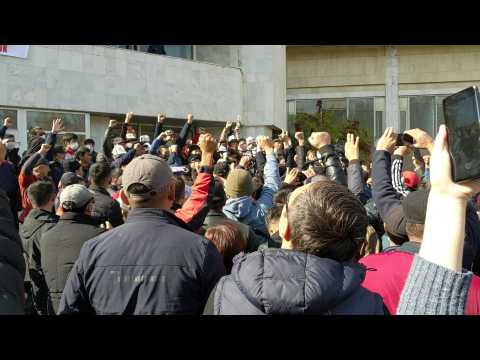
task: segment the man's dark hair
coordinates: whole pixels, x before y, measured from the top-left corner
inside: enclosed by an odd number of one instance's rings
[[[55,188],[52,182],[48,181],[37,181],[30,185],[27,190],[27,195],[31,202],[33,206],[37,208],[46,205],[52,198],[55,192]]]
[[[93,139],[89,138],[84,140],[84,145],[91,144],[91,145],[95,145],[95,141]]]
[[[106,179],[111,176],[112,172],[110,165],[109,165],[105,163],[94,163],[90,168],[89,173],[89,177],[93,184],[98,186],[103,184]]]
[[[222,161],[215,164],[213,174],[217,176],[219,176],[223,178],[227,178],[230,169],[227,163],[223,161]]]
[[[221,211],[225,204],[227,199],[227,197],[225,193],[223,184],[220,180],[216,179],[214,179],[213,191],[213,195],[209,205],[212,210],[217,211]]]
[[[62,142],[65,144],[70,142],[72,140],[78,140],[78,136],[76,134],[72,133],[65,133],[62,138]]]
[[[66,160],[68,161],[64,161],[63,164],[64,172],[71,172],[75,173],[81,166],[77,161],[71,160]]]
[[[90,150],[87,147],[83,146],[82,145],[75,153],[75,160],[77,160],[77,161],[86,154],[90,154]]]
[[[274,205],[279,204],[283,206],[286,202],[288,195],[295,190],[295,186],[291,185],[289,185],[282,188],[274,195],[273,201]]]
[[[181,198],[185,196],[185,183],[182,177],[180,176],[175,176],[175,200],[181,199]]]
[[[265,222],[268,228],[272,222],[278,222],[280,219],[283,209],[283,205],[276,204],[271,208],[268,211],[265,217]]]
[[[368,222],[368,218],[365,210],[361,203],[346,187],[331,181],[321,181],[310,185],[288,206],[288,220],[291,233],[291,241],[294,249],[315,255],[320,257],[327,258],[341,262],[350,261],[357,256],[365,239]]]
[[[425,225],[423,224],[419,224],[411,223],[407,222],[405,227],[407,235],[410,237],[423,238],[424,231]]]

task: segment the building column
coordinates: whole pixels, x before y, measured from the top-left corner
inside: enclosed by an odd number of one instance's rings
[[[397,46],[388,45],[385,49],[385,127],[393,127],[396,132],[399,132],[400,128],[399,103],[398,78],[399,64],[397,54]]]

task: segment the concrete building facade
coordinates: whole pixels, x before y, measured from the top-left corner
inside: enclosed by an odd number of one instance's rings
[[[146,53],[146,46],[138,45],[135,51],[117,46],[81,45],[30,45],[27,58],[0,56],[0,117],[11,116],[15,118],[15,128],[11,130],[25,151],[28,128],[39,125],[49,130],[53,117],[61,117],[66,124],[66,131],[77,133],[81,138],[93,137],[99,148],[110,117],[123,121],[125,111],[133,111],[137,135],[146,134],[153,135],[156,114],[163,111],[169,119],[168,126],[178,129],[182,126],[188,113],[195,114],[195,125],[205,127],[217,135],[227,120],[234,121],[241,116],[243,126],[242,135],[246,137],[270,133],[281,128],[293,130],[300,113],[313,114],[323,110],[334,113],[337,119],[355,119],[377,139],[388,125],[399,131],[418,126],[434,134],[443,119],[442,103],[443,97],[480,82],[480,46],[434,45],[430,46],[382,45],[369,46],[237,45],[193,45],[169,46],[165,55]]]
[[[49,131],[53,117],[61,117],[66,125],[66,131],[76,133],[82,138],[93,137],[99,147],[110,118],[122,120],[125,112],[132,111],[138,135],[146,134],[153,135],[157,112],[166,113],[169,127],[181,128],[188,113],[194,114],[196,125],[205,127],[217,134],[228,120],[234,121],[241,115],[244,136],[271,134],[273,127],[286,127],[286,55],[285,46],[227,46],[193,45],[193,59],[153,54],[110,46],[76,45],[31,45],[26,59],[0,56],[0,117],[11,116],[15,119],[15,128],[11,130],[21,144],[21,149],[25,149],[28,128],[40,126]]]

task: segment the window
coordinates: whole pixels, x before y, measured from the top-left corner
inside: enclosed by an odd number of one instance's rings
[[[163,55],[188,59],[193,59],[193,45],[110,45],[113,47],[131,50],[145,52],[154,54]]]
[[[372,137],[374,134],[374,123],[373,98],[350,98],[348,102],[348,119],[351,121],[357,121],[360,127],[367,130]]]
[[[428,133],[433,135],[435,131],[434,132],[435,114],[435,96],[413,96],[409,98],[410,102],[409,106],[410,124],[409,128],[419,128],[424,130]]]
[[[0,118],[1,124],[0,126],[3,126],[3,122],[6,117],[9,117],[13,119],[13,126],[9,129],[14,130],[18,129],[17,112],[17,110],[15,110],[0,108]]]
[[[86,119],[85,114],[57,112],[37,111],[27,111],[27,131],[34,127],[39,126],[47,132],[51,132],[52,123],[54,119],[61,118],[64,126],[64,133],[74,133],[78,135],[80,144],[82,143],[86,136]],[[61,144],[62,134],[57,135],[57,144]]]

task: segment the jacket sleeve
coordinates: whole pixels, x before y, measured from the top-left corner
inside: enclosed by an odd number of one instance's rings
[[[202,302],[201,306],[199,310],[199,314],[200,316],[203,312],[208,299],[213,290],[221,278],[226,274],[226,270],[224,265],[222,256],[220,254],[213,243],[207,240],[206,251],[202,268],[201,290]]]
[[[347,173],[348,187],[351,192],[365,205],[368,199],[364,191],[364,186],[362,174],[362,169],[359,160],[351,160],[347,168]]]
[[[163,129],[163,124],[158,122],[158,120],[155,127],[154,138],[155,139],[157,139],[160,134],[162,133]]]
[[[191,195],[183,205],[182,207],[175,212],[175,215],[186,223],[196,232],[202,226],[209,211],[209,201],[213,194],[213,168],[209,167],[204,167],[202,171],[198,175],[193,186]]]
[[[114,168],[120,168],[120,167],[128,165],[133,159],[135,156],[136,151],[134,149],[130,149],[127,153],[122,155],[117,159],[112,162],[111,167]]]
[[[113,228],[121,225],[125,223],[124,222],[122,212],[120,205],[117,201],[112,201],[110,209],[110,215],[108,220],[112,224]]]
[[[278,166],[276,158],[274,154],[267,154],[265,159],[267,159],[264,170],[264,175],[265,183],[263,187],[262,192],[259,199],[257,200],[257,204],[266,212],[272,207],[273,203],[273,198],[275,194],[278,190],[281,182]]]
[[[157,137],[152,143],[149,153],[153,155],[159,156],[158,155],[158,150],[160,147],[161,146],[165,144],[163,140]]]
[[[296,154],[298,158],[297,163],[297,165],[298,169],[303,170],[305,165],[305,147],[303,146],[298,145],[296,148]]]
[[[399,155],[393,155],[392,157],[391,174],[392,181],[392,185],[397,192],[398,193],[403,196],[406,197],[410,192],[404,185],[401,180],[401,173],[403,166],[403,158]]]
[[[397,311],[397,315],[463,315],[465,310],[467,297],[473,274],[470,272],[456,272],[425,260],[416,254],[415,256],[404,287],[402,291]]]
[[[69,274],[61,299],[57,313],[60,315],[75,314],[94,314],[95,312],[91,306],[88,299],[89,299],[87,290],[86,290],[84,277],[85,273],[83,262],[87,254],[88,244],[85,243],[82,247],[78,258]]]
[[[182,166],[183,164],[183,162],[181,156],[177,153],[171,153],[170,152],[169,157],[167,162],[169,166]]]
[[[34,154],[30,156],[30,157],[24,164],[21,171],[22,172],[24,176],[30,176],[34,167],[34,165],[38,160],[38,159],[42,157],[42,155],[38,153],[34,153]]]
[[[102,147],[104,155],[109,159],[113,158],[112,157],[113,144],[112,143],[113,133],[113,129],[109,127],[108,127],[105,133],[103,142]]]
[[[54,133],[49,133],[47,136],[46,140],[46,144],[50,145],[51,146],[50,150],[47,153],[45,157],[47,160],[52,161],[53,159],[53,150],[56,143],[57,137],[58,136]]]
[[[392,209],[401,205],[401,200],[399,199],[399,195],[392,186],[390,175],[391,163],[391,156],[389,152],[377,150],[374,154],[372,173],[373,186],[372,187],[372,197],[381,218],[386,219],[387,215]]]
[[[295,152],[295,150],[292,146],[286,149],[285,150],[286,167],[290,168],[291,169],[295,168],[297,166],[294,160]]]
[[[186,122],[181,131],[176,142],[176,143],[178,146],[178,151],[182,150],[181,149],[186,143],[191,125],[187,122]]]
[[[262,151],[257,151],[256,156],[255,154],[256,162],[256,174],[258,174],[263,175],[266,162],[266,157],[264,152]]]
[[[128,127],[128,124],[124,122],[123,124],[122,122],[122,127],[121,131],[120,136],[123,140],[126,140],[126,136]]]
[[[7,127],[3,125],[4,126],[0,127],[0,139],[4,139],[4,138],[6,134],[7,129],[8,129]]]
[[[326,145],[319,149],[319,150],[323,164],[325,167],[325,174],[329,179],[338,183],[342,185],[347,186],[347,180],[345,172],[342,168],[342,164],[332,145]]]

